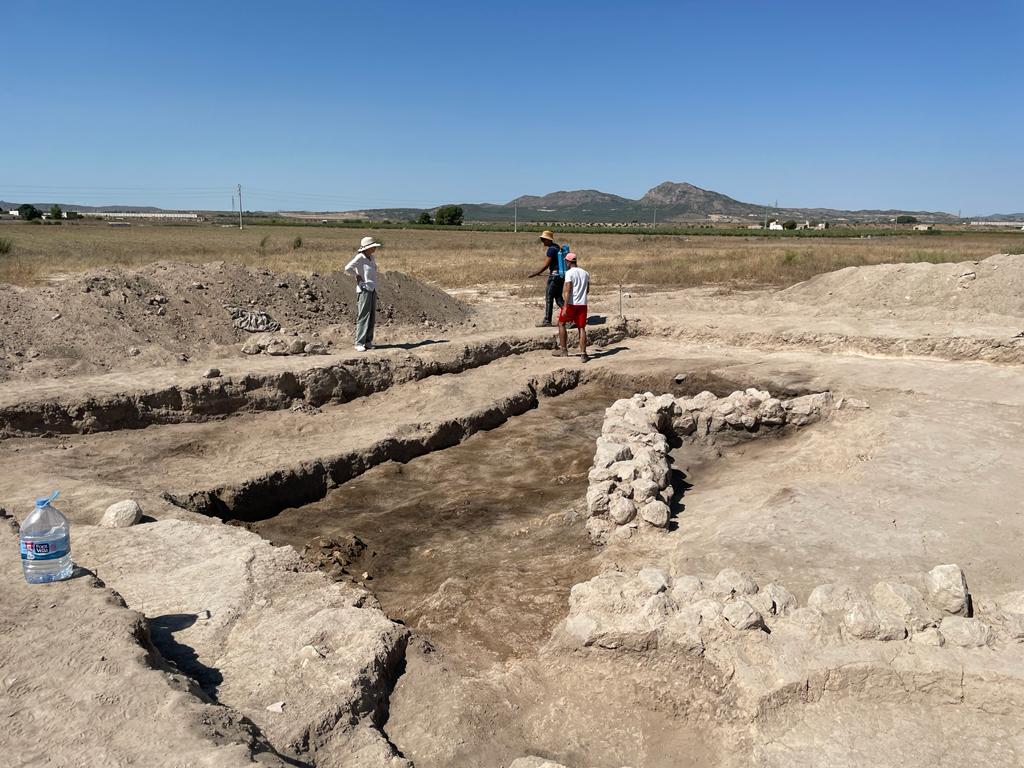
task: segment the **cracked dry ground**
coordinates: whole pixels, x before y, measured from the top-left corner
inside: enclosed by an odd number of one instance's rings
[[[0,442],[0,504],[19,518],[38,491],[61,488],[77,563],[97,575],[39,588],[20,583],[15,560],[6,557],[1,634],[3,749],[14,765],[111,765],[506,766],[530,754],[570,766],[943,765],[969,760],[1002,766],[1021,764],[1022,646],[1000,629],[981,647],[854,639],[843,629],[811,635],[791,616],[767,618],[773,631],[702,636],[700,654],[671,630],[687,610],[681,586],[697,575],[712,590],[722,569],[785,587],[805,612],[818,586],[840,582],[865,591],[880,581],[910,584],[938,564],[956,563],[967,573],[977,618],[984,620],[999,597],[1023,588],[1018,566],[1024,523],[1019,504],[1024,456],[1019,361],[946,360],[950,344],[913,348],[891,323],[854,338],[855,318],[843,320],[847,352],[791,319],[769,321],[759,337],[748,322],[706,312],[673,328],[670,295],[637,302],[638,321],[588,366],[551,357],[539,335],[476,337],[412,353],[387,349],[351,364],[341,355],[313,361],[226,360],[221,390],[179,373],[184,399],[151,399],[156,376],[50,383],[45,404],[8,383],[0,394],[11,436]],[[607,406],[636,392],[724,395],[751,387],[787,396],[826,391],[867,403],[798,430],[734,444],[673,444],[670,455],[682,495],[668,530],[642,529],[595,548],[585,534],[587,477]],[[574,585],[583,583],[602,600],[615,598],[615,621],[636,621],[624,595],[675,595],[670,623],[605,631],[600,642],[579,642],[570,620],[585,613],[610,622]],[[314,536],[353,536],[367,546],[337,581],[304,563],[296,550]],[[97,526],[107,504],[137,498],[148,517],[124,530]],[[92,434],[52,434],[70,415],[87,418]],[[41,750],[37,736],[54,721],[61,724]],[[31,434],[32,413],[51,434]],[[1003,333],[990,322],[973,339]],[[963,323],[944,338],[972,335]]]

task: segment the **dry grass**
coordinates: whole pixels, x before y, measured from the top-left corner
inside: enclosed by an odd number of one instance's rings
[[[596,290],[620,283],[660,288],[711,285],[748,286],[787,286],[817,274],[849,266],[912,261],[946,262],[982,259],[996,252],[1024,252],[1024,236],[1013,233],[971,233],[869,238],[775,238],[704,236],[644,236],[620,234],[574,235],[569,238],[583,265],[592,273]],[[242,230],[205,225],[195,226],[152,225],[118,228],[89,223],[64,226],[0,225],[0,234],[17,244],[10,253],[0,256],[0,282],[29,285],[56,274],[110,265],[135,266],[159,260],[202,262],[219,260],[282,271],[328,271],[345,265],[363,232],[319,227],[252,226]],[[538,268],[544,255],[534,233],[409,230],[366,231],[379,236],[386,247],[380,258],[383,269],[396,269],[446,287],[495,286],[532,293],[541,291],[541,280],[527,281],[525,276]]]

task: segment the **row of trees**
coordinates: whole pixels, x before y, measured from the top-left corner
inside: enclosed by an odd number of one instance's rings
[[[30,221],[43,218],[44,213],[32,204],[23,204],[18,207],[19,218],[23,220]],[[64,217],[63,212],[59,205],[55,204],[50,207],[49,216],[52,219],[60,219]],[[82,217],[76,212],[68,212],[67,219],[76,219]]]
[[[462,207],[457,205],[445,205],[438,208],[433,216],[427,211],[423,211],[414,222],[421,225],[430,225],[435,224],[439,225],[458,226],[462,225],[464,218],[464,211]]]

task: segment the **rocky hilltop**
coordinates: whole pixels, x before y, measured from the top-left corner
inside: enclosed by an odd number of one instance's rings
[[[703,189],[688,183],[678,183],[666,181],[648,191],[639,201],[641,205],[675,208],[680,212],[702,215],[719,214],[739,216],[755,215],[764,209],[760,206],[741,202],[720,193]]]
[[[613,204],[620,205],[636,202],[626,198],[597,190],[587,189],[588,190],[560,191],[541,196],[525,195],[518,197],[506,204],[508,206],[514,206],[557,209],[594,204]]]

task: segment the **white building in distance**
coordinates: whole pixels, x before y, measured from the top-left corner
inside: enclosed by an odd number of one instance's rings
[[[97,211],[81,212],[84,216],[108,219],[165,220],[185,220],[198,221],[202,219],[197,213],[175,212],[167,212],[163,211],[155,212],[119,212]]]

